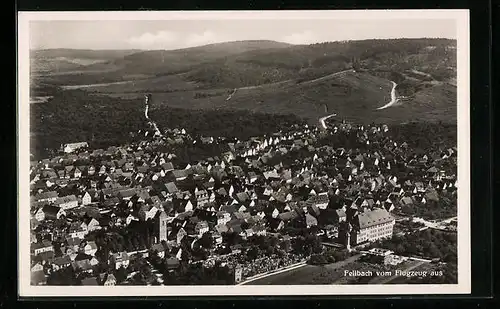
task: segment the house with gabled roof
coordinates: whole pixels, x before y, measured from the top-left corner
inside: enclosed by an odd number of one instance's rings
[[[88,277],[81,280],[81,285],[86,286],[96,286],[98,285],[97,278],[95,277]]]
[[[83,250],[85,253],[86,254],[90,256],[94,256],[98,249],[96,244],[95,241],[88,241],[86,245],[84,246]]]
[[[68,195],[70,196],[66,196],[58,198],[54,201],[54,205],[59,207],[65,210],[74,208],[78,206],[78,200],[76,196],[74,195]]]
[[[317,226],[318,222],[316,218],[309,213],[306,213],[305,216],[306,227],[309,228],[314,227],[312,226]]]
[[[90,194],[88,193],[90,192],[85,192],[85,193],[82,198],[82,205],[88,205],[92,203],[92,198]]]
[[[44,252],[53,252],[54,250],[54,248],[51,242],[47,240],[43,240],[42,242],[32,243],[31,246],[31,250],[32,250],[34,255],[38,255]]]
[[[229,212],[222,210],[220,211],[218,211],[216,215],[217,217],[217,224],[219,225],[223,225],[230,221],[231,219],[231,215]]]
[[[67,255],[62,255],[64,256],[56,257],[52,262],[52,266],[55,271],[66,268],[70,266],[71,266],[71,260],[69,256]]]
[[[50,203],[56,201],[58,197],[58,193],[55,191],[47,191],[49,192],[44,192],[40,193],[35,196],[35,201],[40,202],[46,202]]]
[[[92,217],[89,217],[83,220],[85,221],[83,222],[86,226],[86,228],[89,232],[100,229],[101,228],[100,223],[97,219]]]
[[[176,182],[177,181],[181,181],[187,178],[188,174],[187,170],[174,170],[170,172],[168,172],[172,174]]]
[[[47,283],[47,276],[46,276],[44,271],[43,270],[39,270],[37,271],[31,272],[31,285],[39,286],[42,285],[46,285]]]
[[[402,198],[401,197],[400,203],[403,205],[412,205],[413,203],[413,201],[411,197],[407,196],[406,196]]]
[[[78,238],[82,239],[88,234],[88,230],[86,228],[82,227],[82,222],[73,222],[75,223],[71,224],[68,230],[68,236],[70,236],[72,238]]]
[[[126,188],[128,189],[123,189],[119,191],[118,190],[117,196],[119,199],[123,201],[123,200],[128,201],[134,196],[137,194],[136,189],[134,188]]]
[[[105,286],[115,286],[117,283],[116,277],[111,273],[109,273],[108,275],[107,273],[106,279],[103,284]]]
[[[61,217],[66,215],[66,212],[60,207],[49,205],[44,205],[37,210],[35,214],[35,219],[40,222],[46,220],[55,220],[61,218]]]
[[[354,227],[353,232],[351,235],[351,244],[359,244],[368,241],[374,241],[383,238],[392,237],[395,220],[386,209],[375,209],[374,210],[361,213],[358,214],[353,222]]]
[[[115,269],[119,269],[121,267],[127,268],[129,266],[130,262],[130,258],[127,252],[123,251],[124,252],[120,252],[112,254],[110,258],[110,263],[113,264],[114,264]]]

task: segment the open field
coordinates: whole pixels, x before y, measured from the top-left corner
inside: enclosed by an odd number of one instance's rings
[[[229,93],[234,92],[228,88],[210,89],[196,88],[197,84],[187,83],[183,84],[177,76],[162,77],[153,82],[149,81],[141,81],[124,84],[86,88],[95,95],[107,95],[123,98],[137,98],[142,97],[144,92],[150,92],[154,94],[155,104],[194,109],[239,109],[278,114],[288,114],[292,113],[315,121],[325,114],[325,106],[330,110],[335,112],[350,120],[359,120],[366,119],[370,121],[378,114],[376,108],[390,101],[390,95],[391,85],[390,81],[363,73],[346,72],[340,75],[333,76],[310,83],[285,82],[240,89],[236,90],[231,99],[227,100]],[[119,88],[127,88],[127,91],[119,92]]]

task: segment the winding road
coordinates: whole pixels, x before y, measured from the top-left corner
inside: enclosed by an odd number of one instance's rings
[[[258,85],[241,87],[237,88],[234,88],[233,92],[226,98],[226,101],[229,101],[235,95],[238,90],[247,90],[263,88],[272,86],[276,86],[288,83],[293,81],[293,79],[289,79],[287,80],[276,82]]]
[[[396,96],[396,90],[397,84],[393,81],[390,82],[393,84],[393,87],[391,91],[391,101],[385,105],[381,107],[377,108],[377,110],[380,110],[385,109],[394,105],[398,100]]]
[[[299,83],[299,84],[304,85],[310,84],[313,83],[327,79],[341,74],[347,73],[349,72],[353,73],[357,72],[353,69],[347,69],[349,70],[345,70],[338,72],[337,72],[330,74],[317,78]]]
[[[380,110],[385,109],[392,106],[396,103],[398,102],[398,98],[396,96],[396,89],[397,85],[394,81],[390,81],[393,85],[391,92],[391,101],[385,105],[381,107],[377,108],[377,110]],[[336,116],[336,114],[332,114],[327,116],[319,118],[319,121],[322,127],[325,129],[327,128],[325,121],[330,118]],[[328,77],[334,76],[334,75],[347,72],[348,71],[341,71],[343,72],[339,72],[326,76],[322,77],[313,81],[317,81]],[[311,82],[313,82],[312,81],[308,81]]]
[[[226,98],[226,101],[229,101],[234,95],[238,90],[244,90],[257,89],[272,86],[276,86],[292,82],[295,80],[293,79],[290,79],[286,80],[270,83],[258,85],[241,87],[239,88],[235,88],[231,94]],[[313,83],[320,81],[339,75],[350,72],[355,73],[356,71],[352,69],[348,69],[323,76],[314,79],[301,82],[297,84],[304,85],[305,85]]]
[[[146,96],[145,103],[145,117],[148,121],[149,124],[152,125],[155,131],[155,135],[162,136],[161,132],[158,127],[156,123],[150,119],[148,114],[149,108],[148,99]]]
[[[337,115],[335,113],[324,117],[322,117],[320,118],[319,121],[323,128],[326,129],[327,127],[326,123],[324,122],[328,119]]]

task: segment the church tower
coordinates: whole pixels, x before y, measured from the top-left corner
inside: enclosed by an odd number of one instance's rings
[[[242,274],[242,270],[241,266],[237,265],[234,269],[234,284],[236,284],[240,283],[243,279]]]
[[[164,240],[166,241],[167,239],[167,221],[168,217],[164,210],[160,214],[158,223],[159,225],[159,229],[158,242],[160,242]]]

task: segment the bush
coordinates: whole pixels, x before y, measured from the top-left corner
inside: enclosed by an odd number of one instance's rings
[[[313,254],[308,261],[308,264],[315,265],[321,265],[329,263],[329,262],[325,257],[324,255],[320,254]]]

